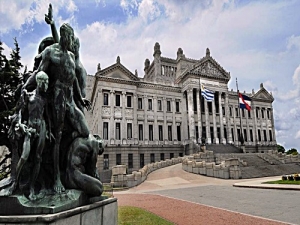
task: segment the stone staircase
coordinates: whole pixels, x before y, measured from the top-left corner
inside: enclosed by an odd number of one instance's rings
[[[212,151],[216,154],[217,153],[218,155],[218,153],[222,154],[235,153],[242,153],[242,150],[239,148],[233,145],[227,144],[210,144],[206,145],[206,150],[211,151]]]

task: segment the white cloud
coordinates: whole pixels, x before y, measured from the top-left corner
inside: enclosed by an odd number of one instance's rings
[[[13,29],[16,30],[20,30],[23,24],[31,25],[35,22],[39,23],[44,21],[44,15],[48,12],[49,0],[36,0],[32,1],[24,0],[20,0],[18,1],[0,1],[0,12],[1,22],[0,33],[4,33],[8,32]],[[77,9],[76,3],[72,0],[53,0],[51,1],[53,8],[53,12],[54,18],[56,18],[59,10],[64,9],[72,15]]]
[[[160,10],[157,4],[152,0],[143,0],[139,5],[138,12],[140,17],[146,22],[148,20],[153,20],[159,16],[160,16]]]
[[[296,133],[295,138],[296,139],[300,139],[300,130]]]
[[[298,36],[292,35],[292,36],[288,38],[287,44],[287,48],[290,49],[293,47],[297,47],[296,48],[300,49],[300,36]]]

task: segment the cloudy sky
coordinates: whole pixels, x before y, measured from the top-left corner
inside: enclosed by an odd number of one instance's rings
[[[155,42],[160,42],[162,55],[171,58],[176,58],[177,49],[181,46],[186,57],[199,59],[205,55],[205,49],[209,47],[212,55],[225,69],[231,73],[232,80],[229,84],[229,88],[235,89],[235,78],[238,78],[240,91],[250,92],[258,89],[261,82],[265,88],[272,93],[275,99],[273,104],[274,110],[277,142],[287,149],[294,147],[300,151],[300,27],[300,0],[294,0],[250,0],[81,0],[52,0],[54,19],[58,28],[63,22],[68,22],[74,27],[76,35],[81,39],[81,59],[89,74],[95,74],[98,62],[102,69],[115,63],[117,55],[121,57],[121,63],[133,72],[137,69],[139,76],[143,76],[143,65],[146,58],[152,60],[153,49]],[[6,56],[13,47],[13,38],[16,37],[21,48],[22,63],[32,69],[33,59],[37,52],[37,47],[40,40],[45,37],[50,36],[50,27],[44,22],[44,15],[48,10],[49,0],[0,0],[0,39],[3,43]]]

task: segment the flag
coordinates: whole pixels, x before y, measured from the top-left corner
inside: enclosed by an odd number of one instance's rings
[[[247,96],[240,93],[239,94],[239,98],[240,108],[247,109],[249,112],[251,109],[251,98],[250,98]]]
[[[214,92],[205,88],[203,84],[201,84],[201,95],[208,101],[213,101],[214,99]]]

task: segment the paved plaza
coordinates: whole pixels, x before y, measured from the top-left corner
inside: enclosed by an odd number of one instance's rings
[[[122,200],[125,196],[129,196],[134,202],[133,194],[137,195],[141,194],[145,200],[151,196],[160,196],[165,198],[177,200],[184,200],[175,204],[183,204],[187,207],[186,211],[192,211],[192,208],[204,207],[209,206],[215,208],[210,208],[209,212],[217,210],[216,214],[209,215],[224,218],[218,221],[214,221],[215,224],[228,224],[235,221],[230,219],[243,215],[246,216],[242,218],[243,224],[250,224],[255,221],[250,222],[249,218],[254,219],[245,215],[250,215],[260,219],[264,218],[268,219],[254,223],[263,224],[277,224],[277,222],[283,222],[293,224],[300,224],[299,203],[299,188],[296,186],[288,186],[284,185],[279,186],[282,189],[267,189],[277,187],[277,186],[263,185],[261,183],[266,180],[273,180],[280,179],[280,177],[274,177],[244,180],[225,180],[187,173],[181,169],[181,164],[171,166],[161,169],[150,174],[145,182],[138,186],[125,191],[115,193],[119,200],[119,204],[122,205]],[[225,220],[226,216],[221,216],[220,212],[225,210],[217,211],[221,209],[225,209],[227,213],[232,213],[228,220]],[[167,211],[173,210],[171,206]],[[155,205],[150,208],[155,210]],[[205,208],[201,208],[205,213]],[[211,218],[213,222],[216,218]],[[189,203],[192,205],[185,205]]]

